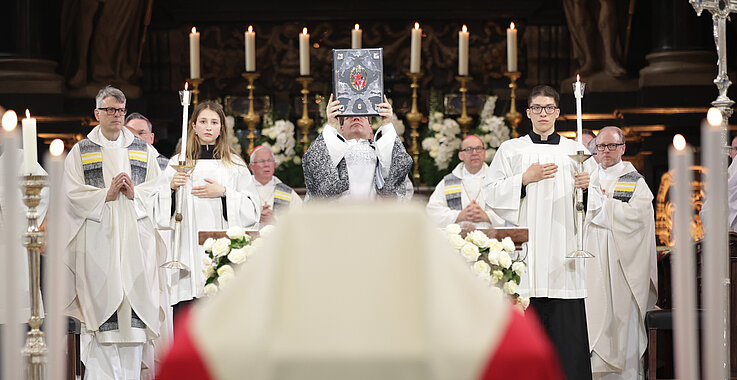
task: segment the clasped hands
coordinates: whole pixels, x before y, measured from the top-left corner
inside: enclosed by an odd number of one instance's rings
[[[533,163],[523,174],[522,181],[522,185],[525,186],[530,183],[538,182],[544,179],[554,178],[556,171],[557,173],[558,166],[553,163]],[[574,186],[581,189],[585,189],[589,188],[590,178],[589,172],[574,172]]]
[[[456,222],[466,221],[475,222],[490,222],[488,215],[480,205],[473,199],[466,207],[462,209],[457,218]]]
[[[224,196],[226,191],[225,187],[214,181],[207,178],[203,180],[208,183],[206,185],[196,186],[192,188],[192,195],[202,198],[218,198]],[[170,187],[173,191],[177,189],[181,186],[185,185],[187,179],[190,175],[185,172],[176,172],[171,182]]]
[[[105,201],[107,202],[117,199],[119,194],[123,193],[128,199],[133,200],[134,196],[134,185],[132,180],[128,174],[122,172],[112,178],[110,186],[107,193]]]

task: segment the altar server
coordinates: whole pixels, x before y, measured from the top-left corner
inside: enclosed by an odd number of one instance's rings
[[[653,196],[644,179],[631,164],[621,159],[626,147],[623,131],[616,127],[604,127],[596,138],[596,146],[600,160],[599,177],[601,188],[606,197],[603,208],[594,218],[589,220],[585,245],[595,257],[586,263],[588,294],[586,304],[593,375],[594,379],[614,380],[619,379],[645,379],[641,360],[647,346],[647,336],[644,323],[645,312],[652,308],[657,300],[657,275],[654,210],[652,204]]]
[[[297,208],[302,207],[302,200],[298,194],[289,186],[282,182],[279,178],[274,175],[275,167],[275,162],[273,153],[270,148],[262,145],[256,147],[250,155],[249,166],[254,176],[256,188],[258,192],[261,206],[260,227],[273,223],[279,217],[283,215],[286,211]]]
[[[528,135],[502,142],[487,172],[485,186],[487,205],[511,225],[529,228],[528,259],[529,272],[522,276],[519,294],[531,297],[531,306],[539,315],[559,354],[567,379],[572,380],[591,379],[591,372],[584,300],[586,293],[584,259],[570,259],[565,256],[577,249],[577,233],[575,223],[575,188],[587,189],[588,197],[586,219],[592,218],[601,210],[603,199],[598,182],[596,162],[590,159],[584,162],[584,172],[577,172],[577,164],[568,156],[585,149],[581,144],[556,134],[554,123],[559,114],[559,94],[549,86],[537,86],[531,90],[527,115],[532,123],[532,129]]]

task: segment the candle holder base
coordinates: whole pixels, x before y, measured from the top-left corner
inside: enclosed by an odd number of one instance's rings
[[[588,258],[592,258],[596,257],[592,254],[584,250],[576,250],[567,254],[566,258],[584,258],[584,259]]]

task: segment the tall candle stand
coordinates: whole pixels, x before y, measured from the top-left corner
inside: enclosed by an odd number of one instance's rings
[[[181,255],[181,235],[183,216],[182,210],[185,186],[180,186],[176,192],[174,220],[175,218],[174,235],[174,245],[172,248],[172,253],[173,259],[161,265],[162,268],[173,269],[183,271],[189,271],[189,267],[180,261]],[[187,165],[186,160],[180,160],[177,165],[170,165],[178,172],[191,173],[194,168],[194,165]]]
[[[260,121],[260,115],[254,112],[254,102],[253,91],[255,87],[252,83],[261,75],[255,72],[246,72],[241,75],[249,82],[247,87],[249,94],[248,98],[249,100],[249,112],[242,116],[248,127],[249,133],[246,137],[248,139],[249,143],[247,150],[247,154],[251,154],[255,147],[256,136],[255,132],[256,128]]]
[[[314,123],[313,119],[309,117],[308,106],[309,85],[313,80],[313,78],[309,76],[301,76],[295,79],[303,86],[301,92],[303,105],[301,118],[297,120],[297,125],[302,133],[302,137],[300,140],[303,150],[303,156],[307,151],[310,143],[309,136],[309,132]]]
[[[516,102],[516,87],[517,89],[516,81],[520,78],[521,74],[520,72],[505,72],[504,75],[510,79],[509,87],[510,89],[510,110],[505,116],[506,120],[509,122],[512,128],[511,135],[512,138],[516,138],[520,136],[519,135],[517,128],[522,119],[522,114],[517,111]]]
[[[456,80],[460,83],[460,87],[459,91],[461,94],[462,106],[461,115],[456,119],[461,129],[463,139],[468,135],[471,125],[474,119],[468,115],[467,110],[467,83],[473,79],[469,76],[462,76],[458,75],[460,76],[456,76]]]
[[[193,100],[192,101],[193,106],[195,107],[198,105],[199,85],[203,82],[203,78],[190,78],[186,81],[192,85]]]
[[[23,192],[23,201],[27,208],[26,216],[28,222],[27,229],[24,235],[24,245],[27,249],[29,270],[29,289],[31,305],[31,315],[28,323],[31,329],[27,334],[25,346],[21,352],[26,359],[26,379],[39,380],[44,379],[44,373],[47,351],[44,334],[40,329],[44,319],[41,315],[40,266],[40,251],[45,243],[45,233],[39,230],[38,219],[39,215],[36,209],[41,199],[41,190],[47,186],[47,175],[26,175],[21,177]]]
[[[418,81],[422,76],[422,73],[408,73],[408,75],[412,81],[411,87],[412,89],[412,103],[410,112],[406,114],[406,118],[410,125],[411,129],[410,138],[411,138],[410,149],[410,153],[414,161],[413,179],[415,184],[419,186],[420,182],[419,159],[420,151],[418,139],[419,139],[419,126],[423,116],[419,111],[417,105],[418,96],[417,91],[419,86]]]

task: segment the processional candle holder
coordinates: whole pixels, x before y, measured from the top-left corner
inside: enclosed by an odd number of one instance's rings
[[[522,114],[517,111],[516,102],[516,90],[517,86],[516,81],[521,77],[521,72],[505,72],[504,75],[509,78],[510,82],[509,84],[510,92],[510,110],[505,116],[506,120],[508,121],[512,128],[511,137],[515,138],[519,137],[519,132],[518,134],[517,128],[522,119]]]
[[[48,180],[47,175],[25,175],[20,178],[23,191],[23,201],[27,208],[27,228],[24,234],[24,244],[28,254],[29,276],[29,287],[31,311],[31,315],[28,323],[30,328],[22,353],[26,360],[26,379],[39,380],[44,378],[44,369],[46,361],[47,349],[44,334],[40,329],[44,319],[41,314],[40,265],[40,252],[45,243],[45,233],[39,230],[37,207],[41,200],[41,190],[47,186]]]
[[[460,126],[463,139],[467,136],[470,130],[471,125],[474,119],[468,115],[467,110],[467,83],[473,79],[469,76],[465,75],[460,75],[456,76],[456,80],[460,83],[460,87],[459,91],[461,94],[462,107],[461,114],[456,120]]]
[[[313,79],[311,76],[301,76],[295,79],[302,85],[302,89],[300,92],[302,95],[302,116],[297,121],[297,125],[303,135],[300,140],[303,150],[302,155],[306,154],[310,144],[309,133],[311,128],[314,124],[314,120],[309,117],[308,104],[309,86]]]
[[[417,91],[419,87],[418,80],[422,77],[423,73],[413,73],[411,72],[407,74],[412,80],[411,86],[412,90],[412,103],[410,112],[406,114],[406,118],[411,128],[410,139],[411,137],[410,148],[410,155],[412,156],[414,163],[413,178],[416,185],[421,183],[419,167],[419,157],[420,153],[419,140],[419,126],[423,116],[419,111],[417,105],[418,95]]]
[[[198,104],[199,86],[203,81],[203,78],[190,78],[186,81],[192,85],[192,89],[191,91],[193,95],[193,98],[192,103],[195,108]]]
[[[583,249],[583,223],[585,215],[583,196],[583,188],[575,188],[575,199],[574,210],[576,218],[575,222],[576,224],[577,246],[575,251],[569,253],[566,258],[594,258],[593,254],[588,252]],[[585,83],[581,82],[577,79],[573,84],[574,97],[576,98],[577,120],[577,140],[580,146],[581,142],[582,119],[581,112],[581,102],[585,87]],[[586,153],[582,146],[577,152],[577,154],[569,155],[577,164],[576,169],[577,172],[584,172],[583,163],[592,156]]]
[[[247,150],[247,154],[251,154],[255,148],[256,134],[255,135],[256,128],[260,121],[260,115],[254,111],[254,102],[253,91],[255,87],[253,83],[261,74],[254,72],[246,72],[241,75],[249,82],[247,88],[249,92],[249,112],[242,116],[248,127],[249,132],[246,138],[248,139],[249,143]]]

